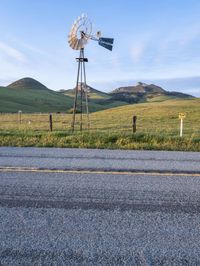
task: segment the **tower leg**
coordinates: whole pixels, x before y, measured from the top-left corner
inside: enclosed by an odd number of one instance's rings
[[[73,112],[72,127],[72,131],[74,131],[75,121],[75,120],[77,105],[78,89],[79,82],[80,70],[81,62],[79,59],[78,66],[77,79],[75,91],[75,96],[74,101]],[[81,56],[81,50],[80,52],[80,58]]]
[[[86,74],[85,67],[85,63],[83,60],[83,69],[84,79],[85,95],[86,112],[87,116],[87,126],[89,130],[90,127],[89,113],[88,102],[88,94],[87,89]],[[84,49],[83,51],[83,58],[84,56]]]
[[[83,119],[83,60],[81,60],[81,64],[80,75],[80,95],[81,93],[80,97],[81,95],[80,106],[80,113],[81,111],[80,116],[80,131],[82,131]],[[83,49],[81,49],[80,52],[80,58],[84,58],[83,53]]]
[[[79,58],[77,58],[78,64],[77,82],[76,83],[75,94],[73,110],[72,125],[72,130],[74,133],[76,119],[76,115],[77,111],[78,101],[80,102],[80,131],[84,130],[83,129],[83,98],[85,93],[85,100],[87,119],[87,126],[89,130],[90,125],[89,116],[88,103],[87,86],[86,79],[85,62],[87,62],[87,58],[84,58],[84,49],[81,49],[80,52]],[[80,94],[79,93],[79,87],[80,89]],[[78,95],[80,95],[80,97],[79,99]],[[84,90],[85,88],[85,92]]]

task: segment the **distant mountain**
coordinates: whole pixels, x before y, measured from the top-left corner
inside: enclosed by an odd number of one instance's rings
[[[117,106],[121,106],[127,104],[126,102],[114,99],[112,97],[110,94],[97,90],[88,85],[87,86],[87,92],[88,96],[89,106],[90,111],[95,111],[107,109],[112,108]],[[74,98],[75,92],[75,88],[67,90],[61,90],[60,92],[63,94]]]
[[[133,86],[121,87],[112,91],[111,93],[119,93],[123,92],[134,93],[163,93],[166,91],[160,87],[153,84],[148,85],[148,84],[140,82],[137,82],[139,83],[135,86]]]
[[[172,98],[194,98],[193,96],[186,94],[178,92],[169,92],[158,86],[153,84],[148,84],[140,82],[135,86],[133,86],[121,87],[114,90],[110,93],[113,99],[127,102],[128,103],[134,103],[152,101],[152,99],[160,97],[159,98],[161,99],[161,95],[163,100],[166,100]]]
[[[112,97],[108,94],[104,92],[102,92],[91,87],[92,86],[87,85],[87,89],[88,95],[90,99],[108,99]],[[72,96],[74,96],[75,92],[75,88],[67,90],[61,90],[59,91],[65,95]]]

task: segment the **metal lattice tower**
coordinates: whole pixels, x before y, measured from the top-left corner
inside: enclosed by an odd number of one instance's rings
[[[86,15],[82,14],[74,23],[71,29],[70,33],[68,37],[68,41],[71,48],[75,50],[80,50],[79,58],[76,58],[78,65],[77,80],[76,84],[73,111],[72,126],[72,131],[75,131],[76,115],[79,111],[80,115],[80,130],[83,131],[83,114],[85,110],[87,118],[87,128],[90,128],[89,112],[88,101],[88,87],[86,81],[86,76],[85,63],[88,62],[88,59],[84,57],[84,48],[89,40],[97,41],[99,45],[111,51],[112,51],[114,39],[112,38],[102,38],[99,30],[96,35],[97,36],[92,35],[92,24]]]
[[[86,78],[85,63],[88,62],[88,59],[84,57],[84,48],[81,48],[79,58],[76,58],[76,59],[78,63],[78,69],[76,86],[75,90],[75,94],[73,110],[72,130],[74,131],[75,121],[77,109],[80,108],[80,129],[82,132],[83,122],[83,110],[85,106],[85,109],[87,117],[87,127],[89,130],[90,126],[89,116],[88,99],[88,91],[87,87]],[[85,103],[84,105],[84,101],[85,99]]]

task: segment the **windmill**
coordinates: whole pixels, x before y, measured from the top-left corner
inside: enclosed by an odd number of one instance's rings
[[[94,35],[92,32],[92,23],[88,17],[84,14],[83,14],[77,18],[72,26],[71,30],[68,36],[68,42],[71,48],[75,50],[80,50],[79,57],[75,59],[78,63],[77,80],[76,82],[75,93],[73,110],[72,127],[73,132],[75,128],[76,114],[78,111],[80,114],[80,129],[82,132],[83,124],[83,109],[85,109],[87,116],[87,126],[89,130],[90,124],[89,118],[88,99],[88,90],[86,80],[86,76],[85,63],[89,61],[84,55],[84,49],[89,40],[97,41],[99,45],[111,51],[112,51],[114,39],[112,38],[105,38],[101,37],[101,32],[99,31]]]

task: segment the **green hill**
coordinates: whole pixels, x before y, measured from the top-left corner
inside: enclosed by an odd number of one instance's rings
[[[25,78],[13,83],[6,87],[0,87],[0,112],[17,112],[19,109],[23,112],[57,112],[66,111],[71,108],[72,104],[72,99],[69,97],[56,92],[49,89],[37,81],[31,78]]]
[[[37,90],[47,90],[51,91],[48,88],[38,81],[34,79],[30,78],[24,78],[19,80],[15,82],[14,82],[7,86],[7,88],[11,88],[19,90],[25,89],[32,90],[30,89]]]
[[[58,92],[51,90],[36,80],[31,78],[23,78],[13,83],[6,87],[0,87],[0,112],[17,112],[20,110],[24,112],[71,112],[72,110],[74,99],[75,89],[69,90],[62,90]],[[190,95],[177,92],[169,92],[153,84],[148,85],[140,82],[137,86],[122,87],[115,90],[110,93],[101,92],[87,85],[89,108],[89,112],[94,112],[109,109],[115,107],[122,106],[134,103],[151,102],[161,102],[170,99],[188,99],[195,98]]]
[[[23,78],[11,84],[6,87],[0,87],[0,112],[17,112],[20,110],[23,112],[71,112],[73,106],[74,98],[74,94],[73,90],[62,92],[57,92],[49,89],[45,86],[36,80],[31,78]],[[89,111],[92,112],[103,110],[118,106],[124,105],[127,103],[111,100],[110,99],[111,97],[105,93],[92,89],[89,100]]]

